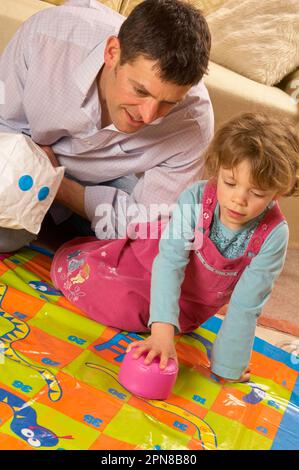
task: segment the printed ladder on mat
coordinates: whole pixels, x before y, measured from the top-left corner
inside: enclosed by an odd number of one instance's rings
[[[14,254],[0,255],[0,449],[192,449],[298,449],[299,401],[299,358],[256,338],[250,366],[252,371],[251,383],[233,384],[221,381],[209,372],[209,362],[212,344],[222,321],[214,316],[193,333],[176,337],[176,346],[180,364],[180,372],[172,394],[167,401],[143,400],[132,395],[120,385],[116,377],[128,343],[146,336],[108,328],[89,319],[65,299],[51,284],[49,273],[51,258],[45,254],[26,248]]]

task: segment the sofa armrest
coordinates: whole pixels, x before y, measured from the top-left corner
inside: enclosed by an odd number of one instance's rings
[[[0,54],[12,37],[15,32],[24,21],[31,16],[39,11],[54,6],[42,1],[36,0],[0,0],[0,28],[1,32],[0,39]]]
[[[290,96],[280,89],[276,87],[271,87],[258,83],[215,63],[210,62],[209,67],[209,74],[204,77],[204,81],[208,89],[214,109],[216,129],[224,122],[234,116],[243,112],[263,112],[283,118],[288,118],[297,125],[299,124],[299,107]]]

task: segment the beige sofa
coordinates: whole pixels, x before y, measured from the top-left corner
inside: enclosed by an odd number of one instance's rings
[[[210,94],[214,109],[216,128],[232,116],[244,111],[263,111],[273,115],[292,120],[299,129],[299,109],[288,94],[276,87],[271,87],[260,84],[242,76],[210,61],[209,73],[204,79]],[[47,8],[55,8],[55,6],[40,0],[0,0],[0,54],[3,49],[17,28],[26,18],[40,10]],[[289,223],[290,229],[290,245],[299,247],[299,224],[297,218],[299,211],[299,198],[290,198],[282,200],[281,205]],[[125,15],[141,0],[102,0],[105,4]],[[217,5],[217,0],[210,2],[206,0],[191,0],[191,2],[200,7],[204,13],[210,13],[204,9],[208,5]],[[49,0],[54,4],[61,4],[63,0]]]

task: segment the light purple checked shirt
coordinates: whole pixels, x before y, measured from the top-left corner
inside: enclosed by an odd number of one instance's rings
[[[113,205],[117,213],[117,204],[121,199],[127,206],[133,203],[143,205],[148,209],[151,204],[174,203],[181,191],[200,177],[203,164],[202,155],[213,135],[213,112],[208,93],[202,81],[192,88],[183,101],[174,107],[166,117],[158,119],[132,134],[121,133],[113,124],[101,129],[101,111],[96,82],[97,75],[104,62],[104,49],[108,36],[117,34],[124,17],[94,0],[73,0],[62,6],[46,9],[32,16],[19,28],[0,58],[0,79],[4,85],[4,104],[0,102],[0,131],[23,132],[30,135],[37,144],[52,146],[60,164],[66,167],[66,173],[85,184],[85,210],[94,230],[99,219],[95,215],[97,206],[104,203]],[[94,185],[133,173],[142,174],[131,195],[112,187]],[[97,228],[96,235],[101,238],[101,230]]]

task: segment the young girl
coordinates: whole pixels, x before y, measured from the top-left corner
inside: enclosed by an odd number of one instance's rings
[[[176,358],[174,335],[194,330],[223,306],[229,304],[226,316],[213,347],[211,368],[212,372],[226,379],[242,381],[249,379],[248,365],[255,333],[256,321],[269,297],[274,283],[283,267],[288,243],[288,227],[276,201],[281,196],[299,195],[299,140],[291,125],[259,114],[243,114],[224,125],[216,134],[206,154],[206,168],[211,178],[207,181],[200,181],[182,193],[171,219],[160,240],[148,239],[100,241],[93,238],[73,240],[60,248],[54,258],[51,272],[54,283],[67,297],[92,318],[106,325],[132,331],[151,331],[151,335],[144,341],[131,343],[128,349],[135,348],[135,358],[146,352],[145,363],[150,363],[155,356],[160,356],[160,367],[165,368],[168,358]]]

